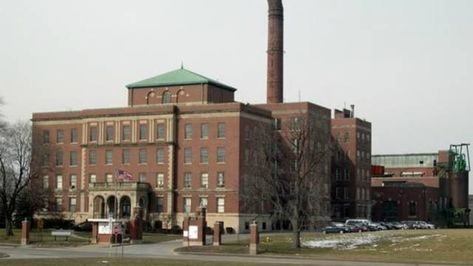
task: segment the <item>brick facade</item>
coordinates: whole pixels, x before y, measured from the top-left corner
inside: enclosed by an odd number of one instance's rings
[[[143,219],[152,225],[170,228],[176,225],[180,226],[185,217],[202,204],[207,206],[207,219],[210,225],[217,221],[224,221],[224,226],[239,231],[249,230],[249,225],[256,215],[244,212],[240,187],[244,179],[251,177],[251,151],[254,144],[252,138],[262,125],[271,128],[277,120],[283,125],[278,134],[283,134],[292,118],[310,115],[316,118],[310,122],[317,126],[317,139],[321,146],[328,147],[330,139],[330,110],[310,103],[287,103],[256,105],[243,104],[233,101],[233,90],[209,84],[148,88],[129,88],[129,107],[33,114],[34,141],[49,150],[39,183],[50,192],[49,204],[43,215],[60,214],[77,222],[90,218],[105,218],[109,216],[128,218],[132,216],[131,210],[136,207],[142,207]],[[124,170],[134,175],[132,180],[117,180],[117,170]],[[268,214],[263,214],[259,224],[267,230],[271,228]],[[170,102],[163,104],[162,93],[170,93]],[[328,160],[323,174],[328,177],[330,169]],[[329,181],[326,177],[324,188],[329,191]]]
[[[332,119],[331,132],[334,144],[334,151],[332,161],[332,187],[331,194],[333,213],[333,219],[342,221],[348,218],[370,218],[371,214],[371,197],[370,193],[371,165],[371,123],[354,117],[353,111],[344,109],[343,111],[335,110],[334,118]]]

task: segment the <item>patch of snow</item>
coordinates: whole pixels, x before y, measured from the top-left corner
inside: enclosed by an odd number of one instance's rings
[[[380,240],[382,238],[379,236],[375,236],[371,234],[359,236],[352,238],[340,238],[334,239],[318,240],[304,241],[303,246],[311,248],[331,248],[343,250],[347,250],[354,249],[360,246],[374,243]]]

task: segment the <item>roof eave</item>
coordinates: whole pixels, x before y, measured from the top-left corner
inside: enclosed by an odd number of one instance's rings
[[[210,81],[208,82],[202,82],[182,83],[166,83],[154,85],[134,85],[132,84],[126,85],[127,90],[128,89],[134,89],[145,88],[160,87],[173,86],[188,85],[207,84],[213,85],[220,88],[228,90],[233,92],[237,89],[223,84]]]

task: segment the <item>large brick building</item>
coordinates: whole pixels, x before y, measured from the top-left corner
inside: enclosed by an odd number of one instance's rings
[[[314,117],[313,123],[317,124],[319,141],[323,145],[329,144],[330,110],[310,103],[290,103],[268,104],[253,106],[233,101],[235,89],[182,68],[146,80],[128,85],[128,107],[119,108],[33,114],[33,125],[36,135],[43,136],[34,140],[50,147],[51,154],[44,163],[43,186],[50,189],[53,195],[50,200],[49,211],[59,211],[68,218],[78,221],[93,217],[107,217],[117,212],[118,217],[129,217],[131,209],[138,206],[142,208],[145,219],[153,223],[162,223],[165,228],[181,224],[182,218],[201,206],[208,206],[208,221],[224,221],[225,225],[243,231],[254,216],[242,210],[240,185],[245,177],[252,176],[248,167],[252,136],[261,124],[271,127],[276,120],[281,124],[280,133],[295,118],[310,114]],[[134,180],[117,182],[116,176],[117,170],[125,170],[134,176]],[[264,220],[261,224],[268,224],[270,220]]]
[[[325,211],[324,217],[316,217],[320,222],[329,220],[330,207],[331,179],[337,180],[336,196],[342,186],[345,196],[342,201],[335,201],[337,217],[369,217],[369,191],[366,186],[369,177],[368,162],[371,150],[371,123],[350,117],[342,117],[338,111],[332,121],[330,110],[309,102],[283,103],[283,8],[281,0],[268,0],[268,49],[267,104],[249,105],[234,101],[235,88],[182,68],[128,85],[128,107],[33,114],[34,143],[50,150],[44,157],[40,183],[50,192],[49,204],[42,215],[58,214],[75,221],[114,216],[125,218],[135,215],[130,211],[140,206],[144,221],[168,228],[181,225],[183,218],[193,212],[200,206],[206,206],[208,222],[223,221],[226,227],[231,227],[238,231],[245,231],[254,217],[259,217],[261,229],[270,229],[270,213],[253,214],[245,209],[242,185],[247,178],[254,178],[253,146],[257,145],[255,136],[271,138],[275,135],[291,144],[290,131],[294,124],[304,121],[314,130],[310,142],[319,151],[332,151],[332,134],[338,140],[340,152],[344,152],[351,163],[343,166],[336,164],[331,168],[331,153],[323,152],[326,156],[318,165],[320,205]],[[133,180],[117,180],[118,170],[132,174]],[[349,135],[350,141],[340,142],[339,134]],[[341,173],[347,173],[348,180],[338,183]]]

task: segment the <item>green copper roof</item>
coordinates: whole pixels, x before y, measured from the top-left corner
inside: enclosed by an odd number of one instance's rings
[[[234,91],[237,89],[224,84],[201,75],[182,68],[172,71],[153,77],[137,82],[125,86],[130,89],[133,88],[157,87],[170,86],[188,85],[199,84],[209,84],[232,91]]]

